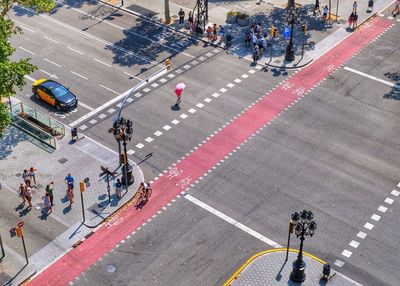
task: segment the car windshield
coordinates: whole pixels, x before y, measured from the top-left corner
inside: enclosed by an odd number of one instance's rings
[[[53,86],[49,88],[51,89],[49,90],[51,90],[53,95],[57,98],[61,97],[68,93],[68,91],[65,87],[61,86]]]

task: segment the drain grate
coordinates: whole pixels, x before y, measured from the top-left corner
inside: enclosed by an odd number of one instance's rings
[[[106,271],[109,273],[114,273],[116,270],[117,269],[115,265],[111,264],[110,264],[106,266]]]
[[[63,164],[68,161],[68,159],[64,157],[63,157],[57,161],[62,164]]]
[[[18,173],[14,176],[19,177],[23,176],[22,175],[21,173]]]

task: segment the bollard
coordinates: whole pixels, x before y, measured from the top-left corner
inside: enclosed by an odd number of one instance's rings
[[[72,141],[76,141],[78,138],[78,131],[76,127],[73,127],[71,130],[71,137]]]

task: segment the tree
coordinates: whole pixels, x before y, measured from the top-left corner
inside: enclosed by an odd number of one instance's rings
[[[37,12],[49,11],[55,7],[53,0],[1,0],[0,3],[0,73],[1,76],[0,81],[0,135],[4,133],[5,129],[10,122],[10,118],[5,101],[4,100],[11,96],[14,96],[16,92],[16,88],[22,89],[25,84],[24,76],[34,71],[37,67],[29,63],[29,58],[16,61],[11,60],[11,57],[15,50],[12,46],[9,40],[12,35],[22,32],[7,15],[14,4],[19,4],[31,8],[33,7]]]
[[[166,24],[170,24],[171,20],[170,13],[169,3],[169,0],[164,0],[165,6],[165,22]]]

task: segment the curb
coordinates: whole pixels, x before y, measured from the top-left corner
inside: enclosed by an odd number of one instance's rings
[[[22,286],[27,285],[27,284],[34,275],[36,275],[37,271],[37,268],[35,271],[25,278],[22,282],[18,284],[19,286],[22,285]]]
[[[208,44],[217,48],[222,48],[220,49],[226,50],[227,48],[213,43],[209,43],[209,42],[203,39],[198,37],[194,37],[194,36],[176,29],[167,25],[157,21],[151,18],[139,13],[126,8],[122,7],[122,5],[118,6],[113,4],[107,3],[106,1],[102,0],[94,0],[105,5],[116,8],[122,10],[127,13],[138,17],[144,19],[157,25],[162,26],[177,33],[179,33],[188,37],[202,42],[206,44]]]
[[[259,257],[263,255],[272,253],[277,252],[285,251],[288,249],[286,248],[279,248],[275,249],[272,249],[257,253],[250,258],[222,285],[224,286],[229,286],[252,261]],[[303,254],[308,257],[320,263],[324,264],[328,263],[323,260],[311,254],[304,251],[303,250]],[[300,250],[296,249],[289,248],[289,251],[292,252],[298,253],[299,251]]]

